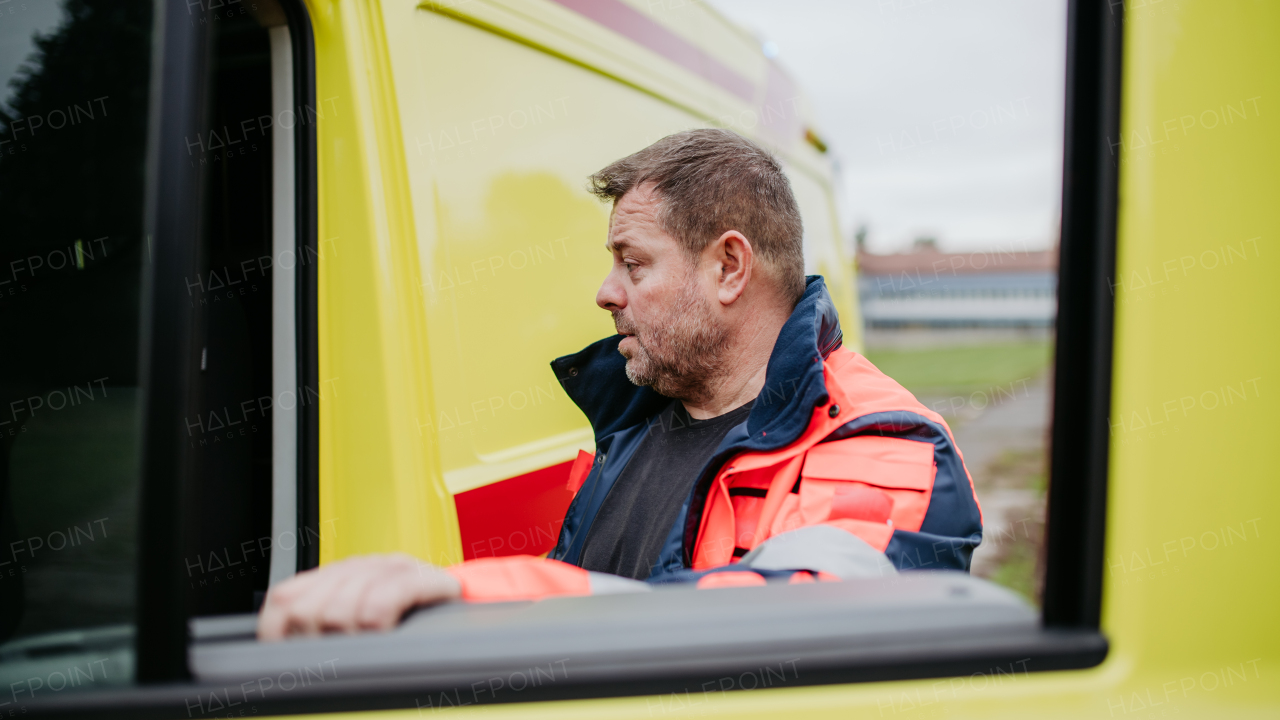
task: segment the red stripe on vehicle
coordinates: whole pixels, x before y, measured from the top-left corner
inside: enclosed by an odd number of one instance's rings
[[[574,495],[566,486],[574,461],[568,461],[454,495],[465,559],[519,555],[539,555],[554,548],[566,510]]]
[[[748,102],[754,100],[754,83],[709,55],[699,48],[620,0],[552,0],[558,4],[574,11],[626,37],[663,56]]]

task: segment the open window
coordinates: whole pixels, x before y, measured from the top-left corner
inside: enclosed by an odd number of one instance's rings
[[[416,611],[394,633],[267,644],[254,641],[255,611],[267,588],[320,559],[316,68],[310,20],[302,2],[114,2],[67,0],[0,31],[11,48],[26,42],[0,109],[0,199],[7,227],[0,248],[0,331],[13,349],[0,355],[0,540],[0,675],[14,690],[14,707],[77,716],[92,711],[204,717],[250,705],[258,714],[414,707],[706,691],[706,687],[771,687],[1090,667],[1108,652],[1099,628],[1109,392],[1115,173],[1106,142],[1118,126],[1119,26],[1106,3],[1069,3],[1062,231],[1053,264],[991,286],[963,277],[916,294],[904,292],[895,266],[876,276],[876,259],[863,256],[861,306],[868,336],[907,324],[962,325],[968,312],[1012,299],[1029,314],[1012,319],[1057,339],[1044,393],[1052,397],[1049,453],[1042,592],[1028,579],[1030,601],[981,578],[955,573],[917,573],[857,582],[698,591],[684,589],[494,605],[454,604]],[[405,170],[423,238],[422,313],[428,327],[436,413],[415,429],[434,433],[441,485],[457,506],[464,558],[547,551],[572,493],[563,485],[577,451],[592,449],[591,435],[544,365],[559,350],[610,334],[608,320],[595,307],[522,301],[593,290],[601,265],[584,248],[597,248],[608,212],[578,189],[587,173],[670,132],[699,124],[727,125],[780,145],[806,221],[807,270],[828,275],[847,323],[858,315],[858,294],[836,221],[827,142],[803,122],[791,81],[770,65],[757,93],[655,21],[629,36],[618,29],[630,5],[557,1],[584,37],[597,25],[649,50],[678,48],[667,65],[609,57],[610,43],[565,41],[546,27],[506,31],[482,3],[423,3],[407,24],[418,42],[397,47],[397,78],[438,99],[404,111]],[[728,106],[749,97],[753,115],[698,116],[700,93]],[[654,67],[690,75],[664,91],[645,84]],[[944,296],[963,300],[927,320],[917,313]],[[521,349],[515,360],[491,351],[495,334]],[[731,39],[737,32],[722,24],[701,28]]]

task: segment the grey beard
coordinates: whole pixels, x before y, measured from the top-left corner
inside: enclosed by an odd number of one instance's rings
[[[640,349],[627,359],[626,372],[628,379],[637,386],[649,386],[663,396],[699,403],[708,399],[712,382],[721,374],[729,341],[729,330],[716,322],[707,303],[692,285],[686,285],[672,306],[674,311],[650,327],[642,342],[639,333],[634,336]],[[636,328],[624,317],[615,312],[614,318],[618,331],[635,332]]]

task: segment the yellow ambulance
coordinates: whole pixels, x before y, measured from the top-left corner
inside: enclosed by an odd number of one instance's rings
[[[1001,586],[961,573],[912,573],[866,581],[449,605],[415,611],[392,633],[257,643],[254,612],[269,586],[308,568],[361,553],[402,551],[442,566],[477,557],[543,553],[555,544],[573,458],[594,448],[586,421],[559,388],[547,362],[614,332],[591,298],[607,268],[607,209],[584,190],[589,173],[674,131],[703,126],[729,127],[770,147],[783,161],[804,214],[806,270],[827,277],[851,348],[862,348],[853,266],[841,240],[833,197],[834,164],[802,92],[749,35],[695,0],[0,0],[0,578],[0,711],[4,716],[214,718],[328,713],[409,718],[456,711],[477,717],[1187,718],[1274,717],[1280,712],[1280,595],[1273,387],[1280,372],[1279,210],[1280,5],[1242,0],[1073,0],[1069,1],[1063,204],[1043,604],[1038,610]]]

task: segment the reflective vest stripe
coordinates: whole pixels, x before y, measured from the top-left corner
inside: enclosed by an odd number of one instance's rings
[[[857,418],[879,413],[903,413],[904,422],[923,419],[942,426],[950,439],[950,432],[940,415],[922,406],[911,394],[856,353],[840,347],[827,360],[824,367],[830,402],[814,410],[804,435],[786,447],[770,453],[747,453],[730,460],[715,478],[704,506],[693,556],[693,569],[702,570],[729,564],[772,536],[808,525],[827,524],[847,530],[883,552],[897,529],[919,532],[928,510],[936,472],[934,443],[885,435],[863,435],[824,442],[835,430]],[[764,481],[768,483],[763,502],[758,501]]]

